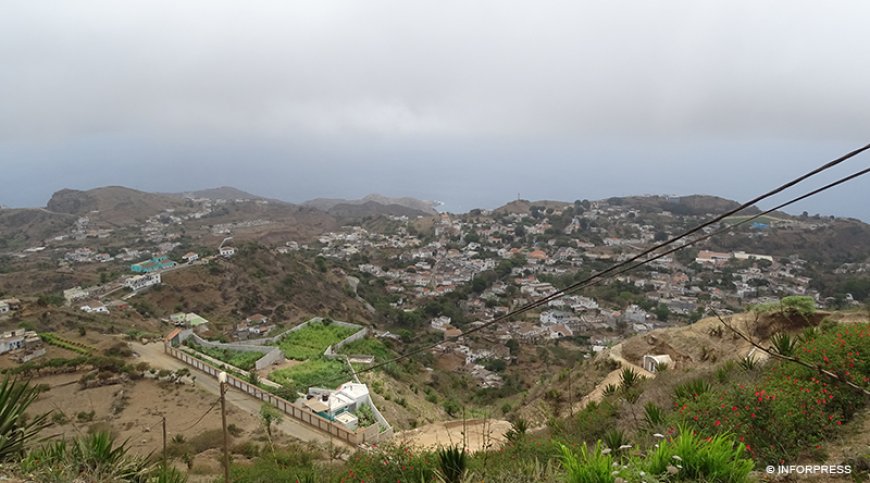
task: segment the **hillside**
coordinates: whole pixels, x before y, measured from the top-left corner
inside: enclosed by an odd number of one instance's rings
[[[434,208],[432,202],[417,199],[409,197],[395,198],[388,197],[377,194],[370,194],[361,199],[354,200],[321,198],[310,200],[303,203],[304,206],[308,206],[329,212],[334,208],[339,207],[339,210],[348,210],[348,205],[357,206],[361,205],[368,206],[370,210],[374,210],[379,205],[385,207],[394,207],[389,209],[396,210],[395,206],[406,208],[415,214],[428,215],[433,215],[437,213]],[[392,214],[384,212],[372,214]]]
[[[144,192],[123,187],[111,186],[84,191],[66,189],[56,192],[48,202],[46,207],[49,211],[80,216],[93,212],[99,212],[100,220],[114,224],[126,224],[136,221],[141,221],[164,210],[183,207],[183,201],[168,196]]]
[[[264,200],[266,198],[246,192],[236,188],[228,186],[219,187],[180,193],[172,193],[166,194],[169,196],[185,198],[190,198],[216,200],[235,200],[239,199],[256,200]]]
[[[322,272],[309,260],[292,255],[279,255],[254,244],[244,244],[239,247],[238,254],[230,260],[219,259],[209,264],[165,274],[162,287],[147,292],[133,300],[134,306],[157,317],[164,317],[176,311],[194,311],[214,322],[218,329],[231,329],[233,324],[255,313],[265,314],[277,322],[302,320],[317,315],[361,323],[368,321],[369,314],[363,305],[350,295],[343,275],[332,271]]]
[[[39,209],[0,209],[0,250],[13,249],[40,244],[47,238],[59,232],[70,228],[77,218],[73,215],[61,213],[53,213]]]

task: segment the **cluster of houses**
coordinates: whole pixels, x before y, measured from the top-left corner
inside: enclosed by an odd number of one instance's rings
[[[0,300],[0,316],[7,314],[20,310],[21,306],[20,300],[16,298],[8,298]]]
[[[9,354],[16,360],[21,363],[27,362],[41,356],[46,352],[41,339],[35,331],[20,328],[0,334],[0,354]]]

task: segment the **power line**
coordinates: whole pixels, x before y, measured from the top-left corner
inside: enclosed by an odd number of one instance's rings
[[[198,419],[192,424],[187,427],[174,431],[177,433],[182,433],[187,431],[191,429],[200,423],[205,417],[207,415],[220,403],[221,399],[219,398],[201,415],[199,419]]]
[[[730,231],[735,227],[745,224],[785,207],[803,200],[827,190],[866,174],[870,173],[870,167],[843,178],[769,209],[752,216],[751,217],[692,240],[682,245],[668,250],[636,264],[622,269],[612,274],[614,276],[627,272],[650,262],[657,260],[682,249],[689,247],[720,234]],[[566,291],[565,294],[591,286],[599,283],[603,279],[598,279],[583,286]]]
[[[578,289],[588,286],[594,281],[608,275],[612,276],[617,271],[660,249],[673,244],[729,217],[763,200],[771,197],[807,179],[833,167],[869,149],[870,143],[860,148],[856,149],[780,186],[717,216],[712,219],[686,231],[677,236],[645,250],[632,257],[560,290],[474,328],[468,330],[457,336],[449,337],[448,340],[455,340],[504,321],[514,316],[527,312]],[[766,214],[814,195],[867,173],[869,169],[861,171],[799,197],[765,212]],[[418,348],[387,361],[357,371],[357,373],[365,373],[407,358],[438,346],[440,342]],[[634,265],[627,269],[617,272],[622,273],[640,266],[702,240],[709,238],[711,234]],[[756,215],[752,220],[762,215]]]

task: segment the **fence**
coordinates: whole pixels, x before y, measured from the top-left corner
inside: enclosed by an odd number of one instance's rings
[[[392,430],[376,433],[369,428],[353,431],[325,419],[306,409],[237,378],[227,373],[227,384],[247,394],[265,402],[277,408],[292,418],[305,424],[353,445],[377,441],[392,436]],[[167,354],[207,374],[216,378],[222,371],[167,344],[164,347]],[[376,408],[372,405],[375,414],[380,415]]]
[[[282,363],[285,359],[281,350],[273,346],[264,346],[245,344],[237,344],[214,342],[201,338],[190,329],[186,329],[179,334],[179,341],[183,342],[190,337],[197,344],[204,347],[226,349],[243,352],[259,352],[265,354],[255,362],[255,369],[260,370],[264,369],[272,365]]]

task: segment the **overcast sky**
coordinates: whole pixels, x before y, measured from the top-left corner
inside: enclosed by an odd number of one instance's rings
[[[180,191],[225,185],[294,202],[317,197],[358,197],[371,192],[442,200],[454,211],[497,206],[514,198],[575,200],[634,194],[714,194],[742,201],[870,141],[870,1],[609,1],[605,2],[421,1],[106,1],[51,2],[3,0],[0,13],[0,203],[9,206],[43,206],[54,190],[66,187],[84,189],[113,184],[151,191]],[[793,209],[870,219],[870,175]],[[869,154],[853,159],[826,180],[870,166]]]

